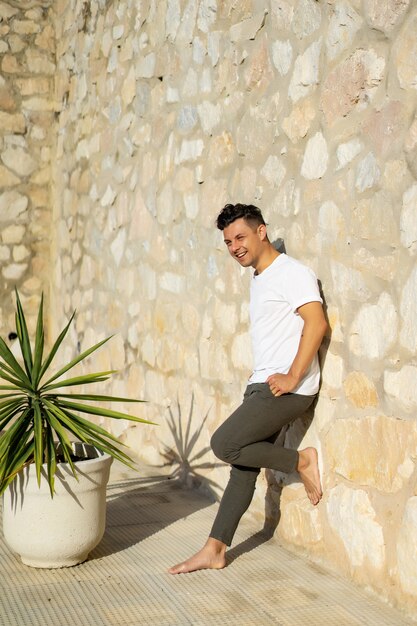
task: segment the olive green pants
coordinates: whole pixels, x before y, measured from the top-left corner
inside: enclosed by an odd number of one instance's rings
[[[287,473],[294,472],[298,463],[298,451],[274,444],[282,428],[299,417],[309,408],[316,396],[308,396],[297,394],[287,394],[277,397],[273,395],[267,383],[255,383],[248,386],[245,392],[243,402],[240,406],[217,430],[212,436],[211,445],[215,456],[232,465],[229,481],[222,498],[217,515],[209,536],[219,540],[227,545],[231,544],[235,531],[242,516],[249,506],[254,494],[256,481],[261,468],[267,468]]]

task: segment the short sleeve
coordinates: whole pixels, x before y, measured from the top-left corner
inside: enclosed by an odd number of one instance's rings
[[[284,285],[284,295],[295,313],[299,307],[310,302],[318,302],[323,303],[319,290],[317,278],[314,272],[309,268],[297,262],[291,264],[286,273],[286,279]]]

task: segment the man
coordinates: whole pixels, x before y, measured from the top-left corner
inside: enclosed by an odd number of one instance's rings
[[[274,445],[282,427],[301,416],[313,402],[318,390],[320,374],[317,353],[327,328],[316,278],[311,270],[294,259],[276,250],[268,239],[265,222],[260,210],[253,205],[227,204],[217,217],[217,226],[223,233],[225,243],[232,257],[243,267],[253,267],[255,271],[252,279],[250,299],[250,315],[254,362],[254,368],[241,405],[212,436],[211,445],[216,456],[232,466],[230,477],[208,540],[202,549],[186,561],[169,569],[170,574],[186,573],[206,568],[221,569],[227,564],[225,555],[241,517],[251,502],[260,468],[268,468],[288,473],[297,470],[312,504],[317,505],[322,496],[316,449],[311,447],[298,451]]]

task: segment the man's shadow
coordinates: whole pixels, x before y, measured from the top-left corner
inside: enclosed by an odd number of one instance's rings
[[[265,475],[267,486],[265,497],[265,514],[264,525],[262,529],[227,552],[228,564],[243,554],[249,552],[273,538],[281,517],[281,500],[282,492],[285,486],[299,481],[297,474],[286,474],[272,470],[266,468]],[[307,412],[291,424],[284,427],[280,432],[274,444],[294,449],[298,448],[313,421],[320,390],[317,397]],[[328,331],[323,340],[319,350],[320,369],[323,369],[331,337],[331,331],[328,317],[327,306],[320,279],[318,284],[323,304],[323,310],[328,326]],[[285,241],[280,238],[271,243],[280,253],[286,253]]]

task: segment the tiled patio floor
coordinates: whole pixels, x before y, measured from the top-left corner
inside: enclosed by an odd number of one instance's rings
[[[345,580],[283,549],[276,539],[266,539],[250,519],[242,521],[234,546],[229,553],[229,566],[221,571],[202,571],[190,575],[172,576],[166,573],[167,567],[186,557],[199,548],[209,528],[217,506],[196,492],[185,489],[158,470],[144,466],[138,475],[114,465],[109,487],[108,526],[104,539],[85,564],[72,568],[57,570],[37,570],[26,567],[0,541],[0,626],[66,626],[70,625],[131,626],[254,626],[374,626],[403,626],[414,622]]]

